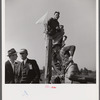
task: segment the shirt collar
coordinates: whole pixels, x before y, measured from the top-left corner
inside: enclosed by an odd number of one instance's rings
[[[11,64],[15,64],[15,62],[17,62],[15,59],[14,63],[12,63],[10,59],[9,60]]]
[[[26,63],[27,59],[27,57],[24,61],[23,59],[24,65]]]

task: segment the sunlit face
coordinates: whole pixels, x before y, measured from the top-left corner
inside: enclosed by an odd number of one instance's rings
[[[67,54],[63,57],[65,57],[65,61],[68,61],[69,57]]]
[[[20,52],[20,56],[22,60],[25,60],[27,57],[27,53],[25,52],[21,53]]]
[[[18,56],[16,55],[18,54],[12,54],[9,58],[14,61],[16,60]]]
[[[55,13],[54,16],[55,19],[58,19],[60,17],[59,13]]]
[[[53,52],[59,53],[61,48],[59,47],[61,46],[56,46],[53,50],[55,51]]]

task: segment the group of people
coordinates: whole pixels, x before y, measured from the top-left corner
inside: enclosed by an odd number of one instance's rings
[[[73,57],[74,53],[76,48],[77,47],[73,45],[65,46],[65,41],[67,38],[66,34],[65,36],[64,33],[64,26],[59,24],[58,20],[60,16],[60,12],[56,11],[55,13],[54,11],[54,17],[50,18],[47,23],[47,31],[46,33],[48,36],[49,37],[53,40],[52,53],[52,64],[53,68],[56,73],[56,75],[52,76],[51,79],[51,83],[62,83],[62,80],[65,84],[66,77],[67,78],[71,80],[73,80],[79,72],[78,66],[75,62],[74,64]]]
[[[6,61],[5,66],[5,82],[6,84],[13,83],[11,84],[16,83],[20,83],[24,84],[25,83],[29,84],[34,83],[32,84],[37,83],[39,83],[40,77],[40,72],[39,67],[36,61],[37,60],[28,59],[28,51],[25,49],[21,49],[19,53],[22,60],[22,62],[18,61],[17,60],[17,56],[18,58],[17,53],[19,52],[15,52],[17,51],[13,48],[12,47],[9,51],[8,49],[8,55],[6,55],[10,58],[8,59],[10,60]]]
[[[46,25],[46,32],[47,36],[53,40],[52,53],[52,63],[53,69],[54,69],[56,73],[56,77],[52,81],[53,75],[51,78],[51,83],[61,83],[62,76],[64,78],[68,77],[67,78],[71,79],[75,78],[75,75],[79,72],[78,67],[76,63],[74,63],[73,58],[74,53],[76,48],[74,45],[66,46],[65,45],[65,41],[67,38],[67,36],[64,36],[64,26],[59,24],[58,20],[60,16],[60,12],[56,12],[58,11],[54,12],[54,17],[49,19]],[[36,60],[32,60],[27,58],[28,54],[28,51],[25,49],[21,49],[20,53],[19,51],[20,56],[23,61],[21,62],[17,61],[17,53],[15,49],[13,48],[9,50],[8,53],[9,60],[5,63],[5,83],[39,83],[40,77],[40,71],[37,63]]]

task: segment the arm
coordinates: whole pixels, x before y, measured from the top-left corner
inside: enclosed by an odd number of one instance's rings
[[[6,62],[5,65],[5,82],[6,84],[11,83],[12,83],[10,72],[9,73],[10,69],[9,71],[10,66],[8,62]]]
[[[21,79],[22,75],[21,77],[22,69],[22,63],[20,62],[18,62],[18,83],[20,83]]]
[[[34,59],[34,71],[35,69],[34,73],[35,71],[35,76],[33,80],[32,79],[31,83],[39,83],[40,77],[40,72],[39,67],[36,61]]]
[[[73,45],[71,45],[70,48],[69,53],[70,51],[70,56],[73,57],[74,53],[76,49],[77,48]]]
[[[69,52],[71,57],[72,55],[73,57],[76,47],[73,45],[69,45],[71,46],[67,46],[62,49],[62,55],[65,55],[67,51],[68,52]]]
[[[73,45],[69,46],[67,46],[62,48],[60,51],[60,55],[63,61],[64,58],[65,60],[65,55],[68,55],[70,60],[74,59],[73,58],[73,57],[76,47]]]
[[[47,30],[50,31],[51,29],[51,22],[52,18],[50,18],[47,22]]]
[[[54,63],[53,61],[52,64],[52,65],[57,74],[57,75],[61,75],[63,73],[61,71],[57,69],[55,64]]]
[[[5,83],[9,83],[8,76],[9,76],[7,70],[7,64],[5,62]]]

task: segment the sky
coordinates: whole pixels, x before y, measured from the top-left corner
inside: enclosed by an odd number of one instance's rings
[[[73,58],[75,63],[77,63],[79,68],[80,69],[85,67],[91,70],[96,70],[96,0],[5,0],[5,59],[6,61],[8,59],[7,55],[7,51],[12,48],[15,48],[18,53],[22,47],[27,49],[29,53],[28,58],[36,60],[38,64],[40,69],[42,69],[45,64],[45,54],[46,49],[45,44],[46,40],[45,39],[45,34],[43,33],[44,29],[43,25],[41,24],[35,24],[37,20],[43,16],[47,11],[50,18],[51,17],[52,17],[54,12],[57,11],[61,12],[60,13],[59,23],[62,25],[64,25],[65,35],[67,35],[66,46],[69,45],[74,45],[76,46],[76,50]],[[19,53],[18,56],[18,60],[21,60],[20,57]]]

